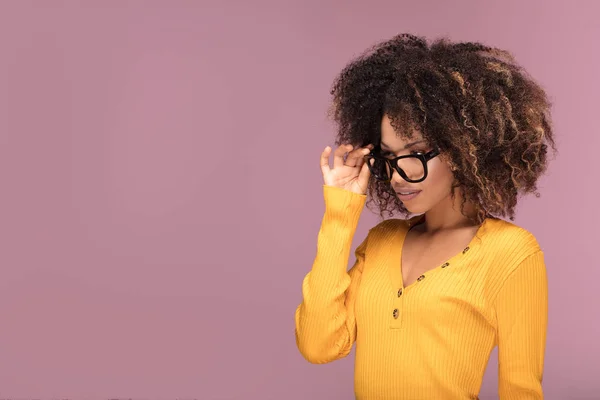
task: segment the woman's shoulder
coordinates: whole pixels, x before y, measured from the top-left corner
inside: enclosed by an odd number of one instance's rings
[[[380,243],[386,245],[397,243],[397,241],[402,239],[413,225],[419,222],[422,216],[416,216],[408,219],[392,218],[383,220],[378,223],[369,230],[368,235],[368,239],[370,243]]]
[[[493,260],[496,265],[509,272],[518,266],[526,259],[535,253],[542,252],[541,246],[533,233],[515,223],[499,219],[492,218],[487,220],[484,224],[485,228],[481,234],[482,246],[485,250],[483,254]]]
[[[491,245],[496,245],[502,248],[518,247],[528,249],[532,251],[540,250],[540,245],[534,234],[528,230],[512,222],[496,218],[488,218],[484,223],[482,230],[481,237]]]
[[[369,232],[371,235],[386,234],[395,234],[407,231],[415,222],[422,217],[419,216],[408,219],[391,218],[381,221],[370,229]]]
[[[390,218],[381,221],[369,229],[367,238],[371,248],[375,243],[384,244],[390,244],[407,232],[410,226],[408,221],[406,220],[395,218]]]

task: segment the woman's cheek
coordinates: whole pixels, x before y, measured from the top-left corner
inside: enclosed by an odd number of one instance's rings
[[[437,162],[433,163],[430,167],[427,180],[426,178],[427,188],[430,189],[434,189],[439,190],[444,192],[449,191],[451,187],[454,180],[454,176],[449,166],[445,163],[440,162],[436,160]]]

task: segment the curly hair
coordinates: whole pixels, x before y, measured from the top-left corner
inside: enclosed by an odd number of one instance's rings
[[[400,34],[369,49],[346,65],[334,81],[331,92],[333,98],[330,113],[338,128],[336,144],[348,143],[358,147],[381,142],[381,120],[386,113],[394,129],[402,136],[411,137],[414,129],[418,130],[431,145],[438,147],[454,171],[455,183],[452,192],[453,198],[457,187],[463,187],[462,213],[467,202],[474,205],[477,210],[476,220],[480,222],[488,216],[514,218],[518,197],[531,192],[538,196],[536,183],[547,167],[547,154],[549,147],[556,151],[550,117],[550,103],[545,92],[515,61],[509,52],[474,42],[454,43],[443,37],[429,44],[424,38],[408,34]],[[382,219],[386,212],[391,216],[397,212],[409,215],[389,184],[372,178],[369,183],[369,205],[377,204]]]

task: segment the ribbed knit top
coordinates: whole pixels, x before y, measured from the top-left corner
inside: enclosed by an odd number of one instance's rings
[[[356,261],[348,272],[348,265],[353,238],[367,196],[324,185],[325,212],[318,235],[317,252],[312,268],[303,281],[302,290],[303,299],[295,314],[297,346],[304,357],[312,363],[326,363],[347,356],[356,342],[355,378],[355,397],[362,400],[389,399],[428,400],[477,399],[491,351],[498,345],[500,399],[542,399],[542,380],[547,321],[547,280],[543,254],[534,236],[516,225],[499,219],[489,218],[485,220],[468,246],[441,265],[421,275],[417,281],[407,287],[403,285],[400,261],[404,239],[413,220],[388,219],[373,227],[355,251]]]

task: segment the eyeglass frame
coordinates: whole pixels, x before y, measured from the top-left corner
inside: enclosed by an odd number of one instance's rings
[[[424,181],[428,175],[428,171],[427,162],[440,154],[439,148],[434,149],[426,153],[409,154],[396,157],[392,159],[377,154],[380,149],[380,146],[376,146],[369,154],[365,156],[365,161],[367,164],[370,171],[377,180],[385,182],[391,182],[394,170],[406,181],[410,183],[418,183]],[[407,158],[416,158],[422,162],[424,172],[423,177],[416,180],[410,180],[403,169],[398,165],[398,160]],[[370,159],[384,160],[390,168],[391,171],[389,179],[378,179],[369,162]]]

